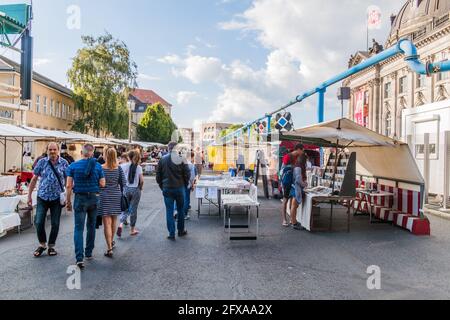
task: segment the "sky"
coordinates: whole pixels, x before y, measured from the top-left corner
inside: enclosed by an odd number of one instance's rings
[[[382,28],[370,31],[370,39],[374,38],[384,45],[390,30],[390,14],[396,14],[405,1],[391,0],[168,0],[161,1],[153,0],[33,0],[34,70],[62,84],[67,85],[67,72],[77,51],[82,46],[81,35],[99,36],[107,31],[126,43],[138,68],[139,75],[138,82],[140,88],[153,90],[173,105],[173,118],[178,127],[198,129],[202,122],[220,122],[243,123],[259,118],[292,100],[297,96],[346,69],[350,55],[359,50],[366,50],[366,34],[367,8],[374,4],[382,10]],[[313,97],[288,109],[292,112],[295,128],[317,123],[317,97]],[[336,97],[337,87],[329,88],[326,96],[325,119],[330,120],[340,117],[341,107]],[[0,47],[0,53],[16,60],[20,55]],[[21,3],[32,1],[0,0],[0,4]]]

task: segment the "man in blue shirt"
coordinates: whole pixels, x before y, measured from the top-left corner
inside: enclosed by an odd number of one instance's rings
[[[95,244],[96,221],[98,205],[99,201],[98,196],[101,188],[104,188],[106,183],[104,173],[102,167],[93,156],[94,154],[94,146],[90,144],[86,144],[83,148],[82,153],[83,159],[70,165],[67,171],[67,207],[68,211],[72,211],[72,206],[71,202],[72,192],[75,194],[74,203],[74,215],[75,223],[74,238],[76,259],[77,265],[80,269],[84,269],[84,256],[87,260],[92,259],[92,255]],[[83,236],[85,223],[87,228],[86,247],[84,250]]]
[[[38,181],[39,181],[36,216],[35,217],[35,225],[40,246],[34,253],[34,257],[40,257],[47,249],[47,237],[45,229],[45,220],[48,210],[50,210],[51,218],[51,231],[48,243],[48,256],[57,256],[55,246],[59,230],[62,207],[60,200],[60,196],[64,191],[64,187],[66,176],[66,170],[69,166],[66,160],[59,156],[59,145],[53,142],[48,145],[47,150],[48,156],[38,161],[34,170],[34,175],[29,186],[28,203],[32,207],[32,195]]]

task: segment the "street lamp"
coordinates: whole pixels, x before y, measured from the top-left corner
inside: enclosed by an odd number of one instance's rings
[[[131,144],[132,142],[132,113],[135,107],[135,101],[133,100],[128,100],[127,104],[128,108],[129,115],[128,132],[129,143]]]

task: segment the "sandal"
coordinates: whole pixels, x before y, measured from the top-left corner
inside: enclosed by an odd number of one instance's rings
[[[48,251],[48,255],[51,256],[56,256],[58,254],[57,251],[53,248],[49,248]]]
[[[114,241],[112,241],[112,250],[114,250],[116,245],[116,242]]]
[[[140,232],[136,230],[132,233],[130,233],[130,236],[136,236],[140,234]]]
[[[48,249],[40,246],[34,253],[34,257],[39,258],[37,257],[41,257],[43,253]]]
[[[104,257],[113,258],[113,250],[111,250],[113,249],[109,250],[104,254],[106,256]]]
[[[285,222],[281,225],[284,227],[288,227],[291,225],[287,222]]]

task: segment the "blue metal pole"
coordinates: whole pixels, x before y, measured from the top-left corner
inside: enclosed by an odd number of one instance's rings
[[[325,95],[326,89],[320,89],[318,92],[318,122],[320,123],[324,122],[324,107]]]
[[[268,125],[267,130],[268,135],[272,134],[271,133],[271,123],[272,117],[270,114],[267,118]]]

